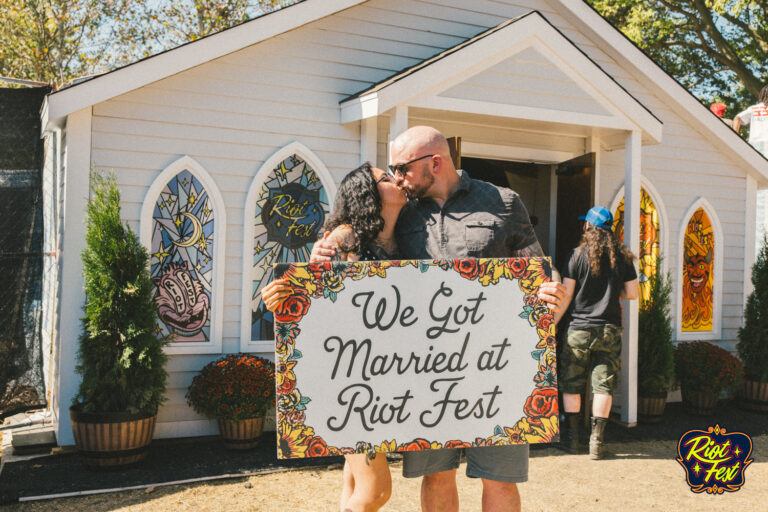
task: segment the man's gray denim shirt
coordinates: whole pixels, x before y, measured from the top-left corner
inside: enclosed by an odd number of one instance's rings
[[[396,228],[399,253],[404,258],[413,259],[472,258],[528,256],[543,256],[527,211],[518,194],[509,189],[470,178],[464,170],[457,170],[461,177],[460,186],[448,199],[442,208],[432,199],[424,198],[409,202],[402,210]]]

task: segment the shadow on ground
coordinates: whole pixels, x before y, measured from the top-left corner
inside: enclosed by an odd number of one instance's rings
[[[85,469],[77,454],[49,456],[6,464],[0,475],[0,504],[17,503],[20,498],[147,485],[176,481],[230,475],[235,476],[263,472],[292,470],[312,467],[323,468],[339,465],[344,461],[340,456],[288,461],[281,461],[276,458],[275,434],[270,432],[262,436],[260,448],[246,452],[227,451],[218,437],[160,440],[153,441],[149,456],[145,460],[131,467],[112,471],[97,471]],[[648,425],[642,424],[630,429],[612,423],[606,433],[606,440],[613,457],[641,459],[654,458],[672,459],[670,452],[684,433],[692,429],[702,429],[717,424],[731,432],[740,431],[752,436],[756,443],[753,455],[755,462],[765,462],[768,458],[768,415],[745,411],[730,403],[724,405],[712,416],[698,416],[687,413],[680,404],[669,404],[661,423]],[[551,446],[532,446],[531,457],[560,456],[564,453]],[[165,491],[161,487],[146,495],[147,502]],[[93,510],[107,510],[97,506],[98,498],[94,497]]]

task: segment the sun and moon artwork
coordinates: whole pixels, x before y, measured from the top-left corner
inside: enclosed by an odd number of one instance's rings
[[[650,287],[649,278],[656,273],[658,264],[660,241],[660,231],[658,211],[653,201],[644,189],[641,189],[640,212],[640,248],[638,258],[638,271],[640,298],[641,303],[649,299]],[[624,198],[622,198],[614,215],[614,233],[623,243],[624,237]]]
[[[682,308],[681,315],[683,332],[699,332],[713,331],[713,311],[714,265],[715,239],[711,221],[704,209],[698,208],[687,223],[683,247],[683,271]]]
[[[153,214],[150,257],[150,272],[155,288],[154,300],[157,307],[159,319],[155,331],[158,336],[174,334],[174,342],[210,342],[212,286],[214,258],[214,224],[215,216],[209,195],[199,180],[189,170],[183,170],[174,176],[161,191],[155,203]]]
[[[312,246],[317,239],[329,210],[329,199],[321,181],[310,165],[296,153],[279,162],[266,177],[259,190],[254,219],[251,316],[251,339],[255,341],[273,339],[274,315],[266,309],[260,298],[261,289],[272,280],[274,263],[308,262]]]

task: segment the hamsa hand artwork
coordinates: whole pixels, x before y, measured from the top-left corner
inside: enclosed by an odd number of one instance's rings
[[[462,260],[301,263],[276,265],[275,274],[289,279],[293,291],[275,313],[278,457],[284,458],[550,442],[558,440],[558,422],[555,327],[552,314],[536,295],[539,285],[550,280],[551,266],[547,258],[489,259]]]

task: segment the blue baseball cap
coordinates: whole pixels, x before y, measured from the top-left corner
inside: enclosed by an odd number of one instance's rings
[[[610,211],[606,208],[602,206],[595,206],[589,210],[585,216],[578,217],[579,220],[585,220],[594,226],[606,229],[612,229],[613,217]]]

